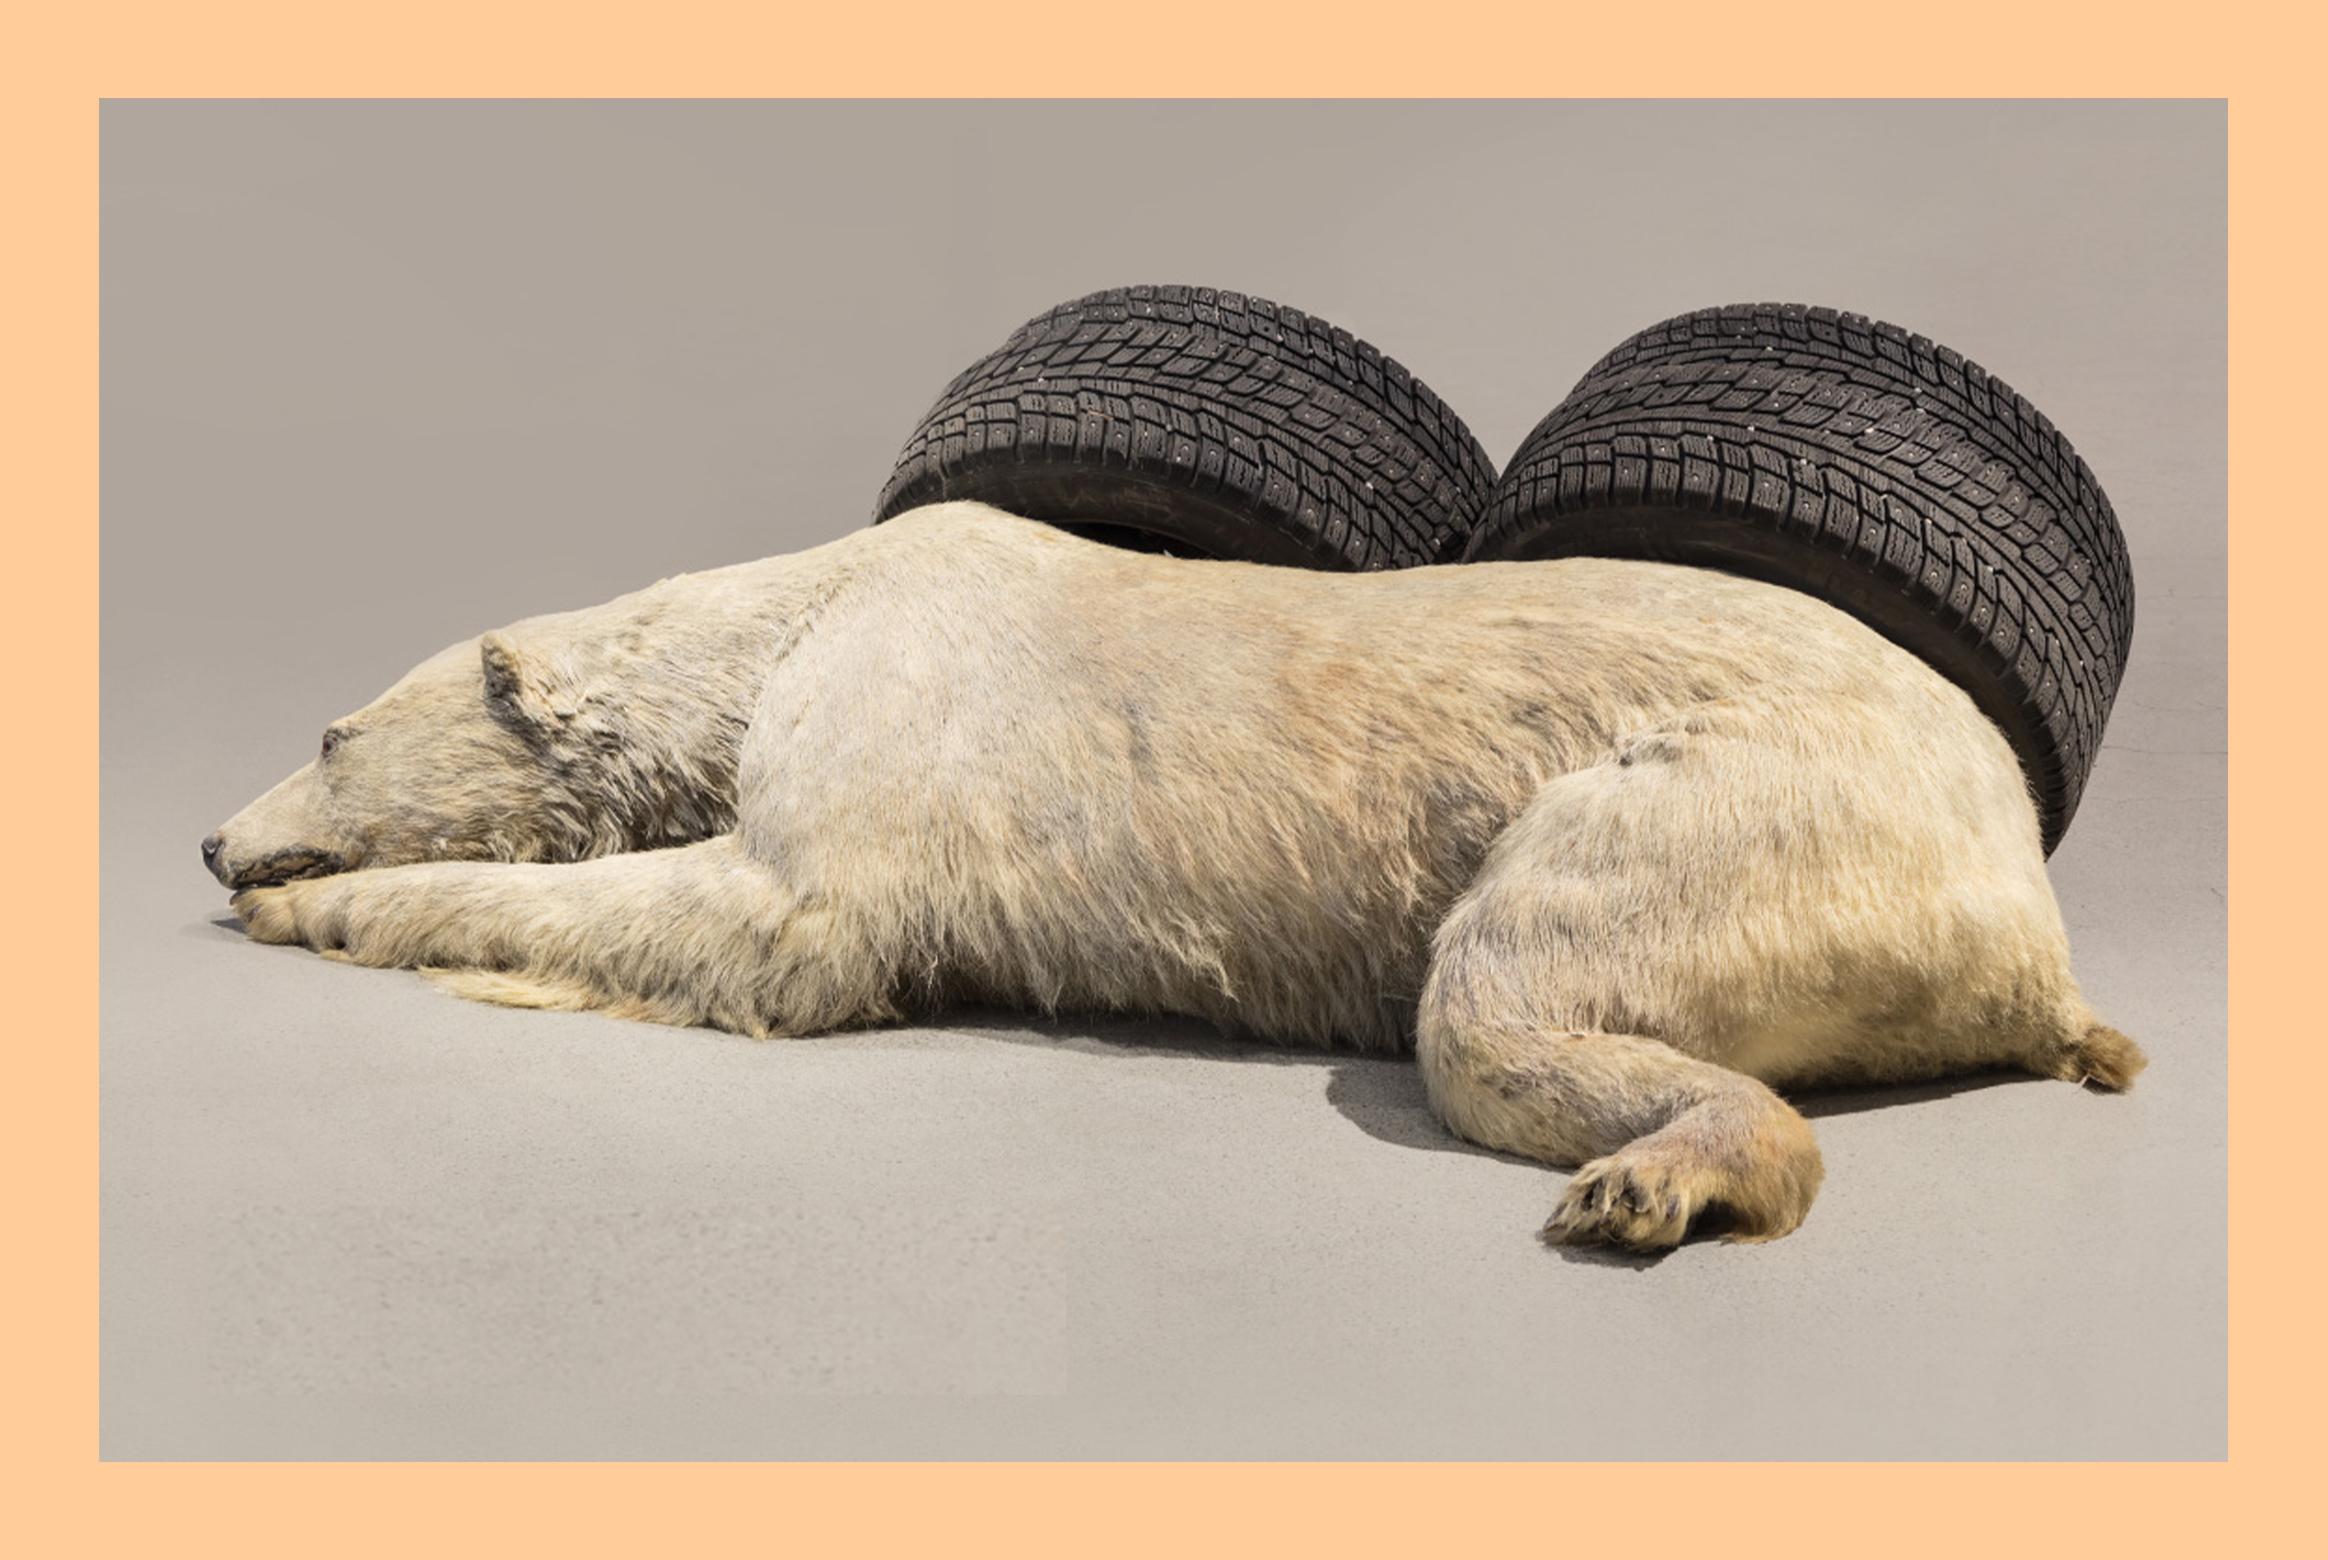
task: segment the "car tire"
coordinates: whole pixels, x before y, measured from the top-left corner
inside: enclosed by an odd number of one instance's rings
[[[1467,428],[1420,380],[1372,346],[1310,314],[1234,292],[1183,286],[1140,286],[1098,292],[1038,315],[950,383],[912,434],[876,504],[875,523],[931,502],[968,498],[1134,548],[1327,569],[1374,570],[1453,560],[1494,490],[1495,469]]]
[[[2049,853],[2075,814],[2126,662],[2134,620],[2133,580],[2123,537],[2107,496],[2064,436],[2022,396],[1956,352],[1896,326],[1825,308],[1759,304],[1686,313],[1635,335],[1602,359],[1531,433],[1512,460],[1465,552],[1470,560],[1592,555],[1646,558],[1717,567],[1807,591],[1853,613],[1963,686],[2009,738],[2029,778]]]

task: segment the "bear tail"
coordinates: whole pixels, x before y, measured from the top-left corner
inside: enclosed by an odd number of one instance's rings
[[[2055,1053],[2050,1075],[2075,1083],[2088,1084],[2113,1092],[2126,1090],[2147,1065],[2147,1057],[2135,1041],[2122,1032],[2087,1015]]]

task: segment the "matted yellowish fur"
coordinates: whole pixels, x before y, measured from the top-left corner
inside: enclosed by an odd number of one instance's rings
[[[464,996],[781,1036],[889,1022],[952,1001],[1189,1014],[1277,1042],[1416,1052],[1434,1109],[1459,1136],[1559,1165],[1581,1165],[1545,1232],[1552,1239],[1663,1247],[1709,1211],[1732,1236],[1773,1237],[1800,1224],[1822,1173],[1812,1130],[1773,1089],[2010,1068],[2122,1088],[2143,1059],[2079,997],[2023,776],[2005,740],[1955,685],[1849,617],[1803,594],[1693,568],[1588,558],[1338,575],[1117,551],[974,504],[945,503],[802,553],[669,580],[595,608],[528,620],[442,652],[335,728],[333,748],[222,827],[215,864],[252,936],[430,972]]]

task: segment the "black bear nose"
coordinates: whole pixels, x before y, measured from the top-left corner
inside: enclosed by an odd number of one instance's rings
[[[223,844],[222,835],[214,832],[201,841],[201,853],[204,867],[215,875],[217,871],[217,859]]]

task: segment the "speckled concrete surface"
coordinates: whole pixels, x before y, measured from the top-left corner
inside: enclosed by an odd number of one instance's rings
[[[2208,1458],[2223,1455],[2225,1113],[2223,115],[2212,106],[1760,106],[208,107],[123,104],[104,112],[103,1452],[111,1458],[1732,1458]],[[860,522],[898,441],[941,382],[1018,319],[1079,290],[1131,280],[1214,280],[1311,308],[1386,346],[1446,394],[1500,459],[1602,349],[1682,307],[1773,296],[1856,308],[1925,329],[2007,377],[2069,430],[2115,497],[2136,554],[2139,631],[2105,755],[2054,870],[2089,995],[2154,1058],[2129,1098],[2019,1079],[1813,1099],[1829,1180],[1806,1228],[1771,1247],[1691,1246],[1656,1263],[1557,1254],[1532,1240],[1561,1178],[1445,1138],[1407,1065],[1233,1047],[1191,1024],[965,1014],[941,1027],[779,1044],[455,1003],[418,981],[245,943],[194,858],[198,836],[303,758],[321,726],[457,635],[697,568],[820,540]],[[1105,195],[1123,168],[1171,166],[1186,199]]]

